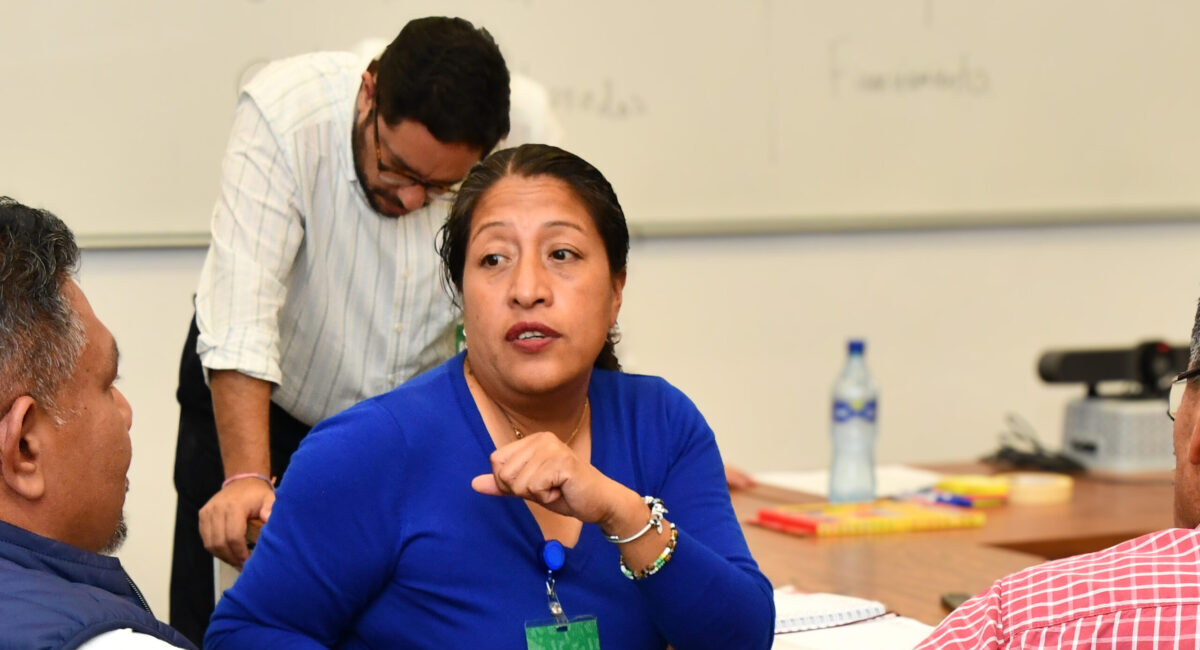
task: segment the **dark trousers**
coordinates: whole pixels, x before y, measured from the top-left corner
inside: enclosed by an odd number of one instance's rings
[[[174,474],[177,497],[170,593],[169,623],[200,648],[214,607],[213,556],[205,550],[199,533],[198,511],[220,488],[224,475],[213,411],[211,394],[204,380],[202,366],[196,351],[198,329],[193,318],[181,358],[177,399],[181,407]],[[292,454],[310,428],[272,403],[269,414],[271,474],[282,479]]]

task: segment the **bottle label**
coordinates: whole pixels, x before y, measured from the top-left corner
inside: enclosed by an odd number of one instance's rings
[[[844,423],[856,418],[858,418],[873,424],[876,420],[876,400],[873,399],[869,400],[857,400],[849,401],[835,400],[833,404],[833,419],[835,423]]]

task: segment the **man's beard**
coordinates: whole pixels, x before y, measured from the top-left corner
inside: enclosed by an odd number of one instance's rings
[[[122,545],[126,539],[128,531],[123,511],[117,526],[109,540],[100,552],[102,555],[110,555],[116,552]]]
[[[366,131],[365,127],[360,130],[356,126],[352,126],[352,155],[355,174],[365,197],[370,207],[379,215],[390,218],[397,218],[404,215],[389,214],[382,211],[377,194],[368,184],[361,159],[362,152],[366,150]]]

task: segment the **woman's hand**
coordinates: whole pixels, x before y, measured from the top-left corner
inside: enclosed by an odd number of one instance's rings
[[[640,503],[640,498],[635,492],[606,476],[589,463],[582,460],[552,432],[539,432],[504,445],[490,455],[492,473],[476,476],[472,481],[472,488],[481,493],[496,496],[516,496],[540,505],[555,513],[576,518],[585,523],[604,523],[610,520],[618,510],[626,508],[632,503]]]
[[[606,476],[589,463],[580,459],[552,432],[540,432],[509,443],[490,454],[493,473],[476,476],[472,481],[472,488],[481,493],[496,496],[517,496],[540,505],[557,514],[574,517],[585,523],[597,523],[604,534],[627,538],[644,529],[650,514],[645,501],[636,492]],[[650,566],[662,551],[671,535],[670,527],[665,525],[660,529],[647,529],[637,539],[620,545],[621,556],[626,565],[640,570]]]

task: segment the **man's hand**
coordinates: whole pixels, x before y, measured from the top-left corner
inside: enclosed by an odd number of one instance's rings
[[[272,487],[266,482],[256,478],[244,478],[233,482],[216,493],[199,512],[199,525],[205,548],[217,557],[241,570],[250,553],[247,541],[247,522],[255,519],[266,522],[269,518],[275,497]]]
[[[269,414],[271,386],[268,382],[247,376],[233,370],[211,370],[210,377],[215,420],[224,468],[227,476],[242,474],[269,474],[271,466],[269,448]],[[262,479],[247,477],[231,482],[212,497],[199,513],[199,526],[205,549],[240,570],[249,555],[246,537],[247,521],[255,518],[267,521],[275,498],[272,486]]]

